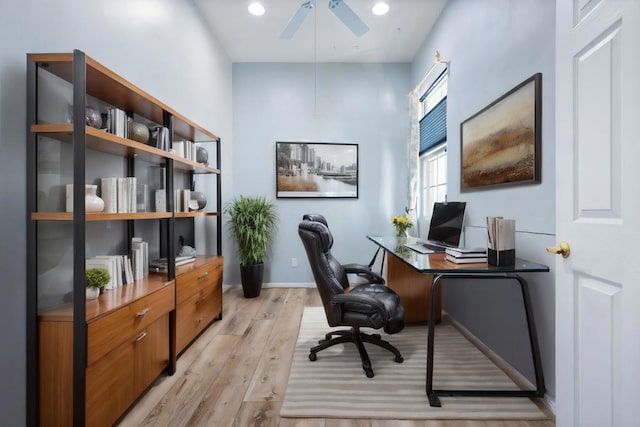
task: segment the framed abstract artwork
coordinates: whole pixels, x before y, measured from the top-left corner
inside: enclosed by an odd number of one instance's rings
[[[358,145],[342,143],[304,142],[276,142],[276,198],[358,198]]]
[[[461,192],[498,186],[541,182],[541,93],[542,75],[538,72],[515,87],[480,111],[461,123]]]

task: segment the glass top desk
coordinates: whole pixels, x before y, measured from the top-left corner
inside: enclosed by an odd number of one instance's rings
[[[421,274],[432,275],[430,295],[436,297],[440,285],[447,279],[500,280],[508,280],[518,282],[521,288],[528,329],[536,382],[534,390],[518,390],[434,389],[433,386],[435,321],[428,321],[428,337],[426,383],[426,392],[430,406],[442,406],[438,395],[451,396],[489,396],[544,397],[545,387],[540,352],[527,282],[518,273],[548,272],[550,267],[517,258],[514,266],[491,266],[486,263],[458,264],[447,261],[444,253],[436,253],[422,254],[412,250],[398,243],[398,239],[393,236],[375,236],[371,235],[366,237],[389,254],[388,263],[392,262],[392,256]],[[437,320],[436,306],[438,298],[429,298],[429,319]]]

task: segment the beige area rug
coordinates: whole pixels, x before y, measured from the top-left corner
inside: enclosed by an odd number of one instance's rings
[[[311,362],[308,357],[309,351],[329,330],[322,307],[307,307],[304,311],[285,396],[280,415],[286,417],[418,419],[548,419],[546,415],[528,398],[504,397],[441,397],[442,408],[429,407],[425,391],[427,325],[413,325],[394,335],[380,334],[399,349],[404,358],[403,364],[394,363],[394,354],[365,342],[375,375],[373,379],[365,376],[355,344],[337,345],[318,353],[317,361]],[[444,323],[436,326],[436,339],[434,388],[476,388],[517,389],[516,385],[498,368],[452,326]]]

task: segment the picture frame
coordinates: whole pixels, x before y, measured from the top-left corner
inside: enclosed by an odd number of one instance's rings
[[[541,135],[542,73],[536,73],[497,99],[480,111],[462,122],[460,126],[461,144],[461,192],[512,185],[541,183]]]
[[[359,179],[358,166],[358,145],[349,143],[309,142],[284,142],[276,141],[276,198],[358,198],[358,183]]]

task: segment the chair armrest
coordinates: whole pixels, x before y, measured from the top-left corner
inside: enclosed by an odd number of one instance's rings
[[[347,274],[356,274],[359,276],[366,278],[369,283],[385,284],[385,279],[379,274],[372,271],[365,266],[360,265],[356,264],[347,264],[342,266]]]
[[[360,304],[364,305],[369,306],[374,309],[380,314],[382,318],[387,319],[388,315],[387,311],[383,303],[379,300],[373,296],[362,293],[352,294],[354,293],[346,293],[344,294],[338,294],[333,296],[331,300],[331,304],[339,304],[341,305],[347,303]]]

